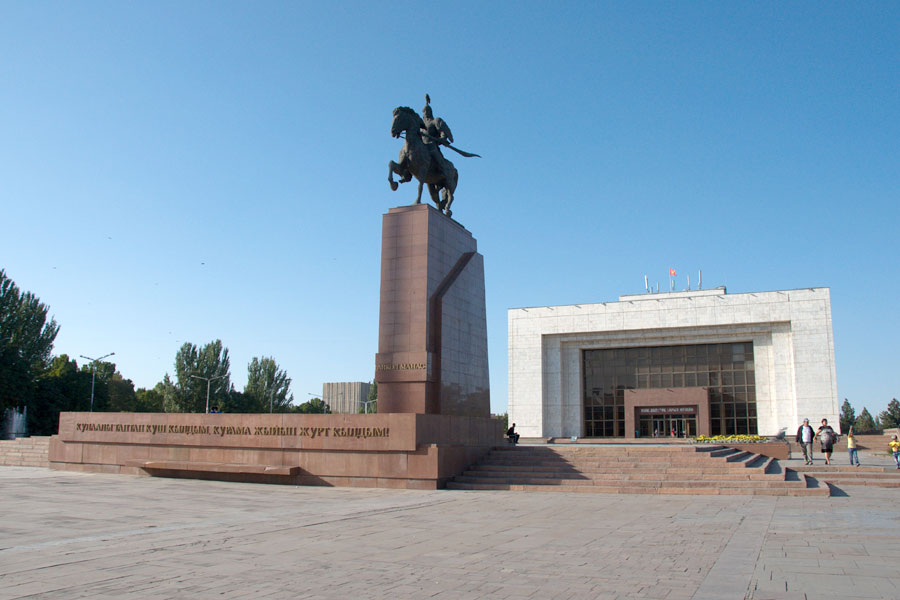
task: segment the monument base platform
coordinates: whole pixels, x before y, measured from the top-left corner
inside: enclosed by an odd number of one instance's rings
[[[399,413],[366,415],[121,413],[61,413],[59,434],[51,438],[49,458],[51,469],[298,485],[424,489],[437,489],[487,453],[503,440],[503,422],[488,418]]]

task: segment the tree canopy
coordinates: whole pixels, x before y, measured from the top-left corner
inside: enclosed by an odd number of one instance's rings
[[[48,316],[49,308],[30,292],[23,292],[0,268],[0,415],[7,408],[28,407],[29,432],[45,436],[57,432],[60,411],[90,411],[93,378],[93,410],[99,412],[203,412],[207,407],[207,383],[209,383],[209,407],[218,406],[229,412],[281,412],[326,413],[331,409],[319,398],[297,407],[293,405],[293,396],[290,391],[291,379],[272,357],[254,357],[248,365],[248,380],[243,392],[236,391],[231,383],[229,350],[218,339],[201,347],[190,343],[184,343],[175,355],[175,381],[168,373],[151,389],[135,389],[133,382],[118,372],[114,363],[102,361],[80,365],[67,355],[52,356],[53,345],[60,326]]]
[[[310,401],[302,403],[301,405],[292,407],[291,413],[292,412],[304,414],[330,414],[331,410],[327,403],[325,403],[321,398],[312,398]]]
[[[59,327],[53,319],[47,320],[49,308],[30,292],[22,293],[12,280],[0,268],[0,415],[4,409],[30,405],[33,400],[38,377],[50,366],[52,349]]]
[[[254,408],[253,412],[286,412],[293,403],[293,394],[289,395],[291,380],[285,371],[279,368],[274,359],[270,357],[258,358],[254,357],[248,365],[248,378],[243,394],[248,397]]]
[[[28,406],[28,420],[29,432],[36,435],[50,435],[58,432],[58,414],[64,411],[88,411],[91,405],[92,373],[90,365],[83,365],[80,369],[76,361],[64,354],[53,358],[49,367],[38,378],[34,397]],[[94,388],[93,410],[97,412],[141,412],[155,409],[141,402],[131,380],[124,378],[113,363],[99,362],[96,366]]]
[[[864,408],[857,418],[854,429],[857,433],[865,433],[875,431],[878,429],[874,419],[865,407]]]
[[[137,408],[136,412],[165,412],[165,394],[161,387],[163,383],[158,383],[154,388],[150,389],[140,388],[136,390],[135,395]]]
[[[39,377],[35,397],[29,405],[27,415],[29,432],[33,435],[51,435],[58,432],[59,413],[63,411],[85,411],[89,410],[91,383],[91,375],[79,369],[76,361],[63,354],[52,359],[50,367]]]
[[[177,384],[173,398],[175,412],[205,412],[207,404],[207,393],[209,393],[209,407],[224,405],[231,390],[229,353],[220,340],[216,340],[207,344],[201,348],[189,342],[183,344],[176,354],[175,361],[175,369]]]
[[[840,420],[840,428],[842,432],[847,432],[851,426],[855,425],[856,419],[855,411],[849,402],[849,401],[846,397],[841,407]]]
[[[893,398],[888,404],[886,410],[881,412],[878,418],[880,429],[889,429],[897,427],[900,427],[900,402],[895,398]]]

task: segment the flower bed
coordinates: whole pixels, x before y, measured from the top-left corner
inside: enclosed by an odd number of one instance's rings
[[[756,435],[718,435],[716,436],[698,436],[691,441],[697,443],[716,444],[735,449],[763,455],[778,459],[790,459],[790,445],[785,441],[772,439],[767,437]]]
[[[694,438],[694,442],[701,443],[726,444],[738,443],[742,444],[749,443],[767,443],[770,441],[767,437],[756,435],[729,435],[705,436],[701,435]]]

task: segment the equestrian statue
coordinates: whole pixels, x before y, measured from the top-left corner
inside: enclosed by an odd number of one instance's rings
[[[466,157],[479,157],[479,155],[462,151],[451,145],[453,137],[449,127],[442,118],[434,118],[430,104],[430,97],[426,94],[426,104],[420,117],[410,108],[401,106],[394,109],[391,135],[396,138],[403,136],[406,140],[399,154],[399,162],[389,161],[389,183],[392,190],[398,190],[398,182],[393,181],[393,174],[400,176],[399,183],[410,182],[413,176],[419,181],[417,198],[414,204],[420,204],[423,186],[427,184],[430,196],[438,209],[449,217],[452,213],[450,207],[453,202],[458,179],[458,173],[453,163],[445,158],[441,152],[440,146],[445,146]]]

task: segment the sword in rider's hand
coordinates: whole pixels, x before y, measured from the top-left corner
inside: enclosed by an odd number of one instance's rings
[[[453,146],[446,142],[445,138],[439,138],[431,135],[426,132],[422,131],[422,135],[425,136],[441,145],[445,146],[465,157],[481,157],[480,155],[463,151]]]

